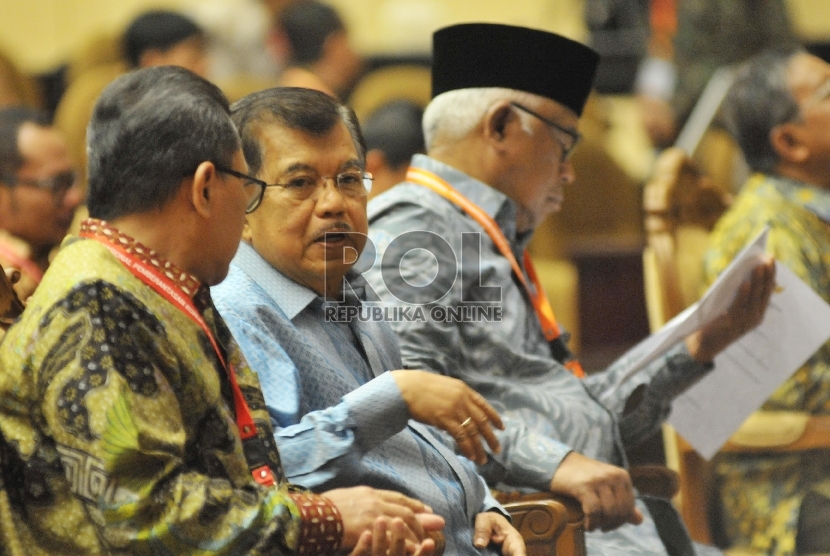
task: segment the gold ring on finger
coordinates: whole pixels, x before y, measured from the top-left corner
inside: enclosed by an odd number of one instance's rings
[[[471,417],[467,417],[461,424],[462,427],[465,427],[471,423],[472,419]]]

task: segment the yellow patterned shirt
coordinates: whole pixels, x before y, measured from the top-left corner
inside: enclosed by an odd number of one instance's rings
[[[296,552],[310,538],[304,509],[283,479],[269,421],[255,374],[249,369],[210,300],[209,290],[144,247],[144,255],[172,278],[189,295],[236,370],[238,380],[266,446],[264,456],[278,475],[278,488],[264,488],[253,482],[237,429],[228,379],[206,335],[190,318],[134,276],[98,240],[68,237],[19,321],[8,332],[0,348],[0,554],[33,556],[43,554],[280,554]]]
[[[788,179],[757,174],[750,178],[727,213],[719,221],[711,236],[712,247],[705,257],[705,268],[708,280],[712,282],[746,244],[766,226],[770,226],[767,248],[779,263],[785,264],[810,286],[826,301],[830,302],[830,192]],[[725,533],[733,544],[776,555],[794,555],[798,512],[802,498],[811,489],[830,495],[829,452],[814,451],[796,455],[718,456],[715,466],[724,512]],[[801,410],[816,414],[830,414],[830,341],[821,348],[777,390],[763,406],[765,410]]]

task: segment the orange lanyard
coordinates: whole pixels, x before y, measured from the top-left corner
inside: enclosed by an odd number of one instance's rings
[[[99,236],[83,232],[79,236],[100,242],[129,270],[139,279],[149,286],[198,325],[207,336],[222,366],[225,370],[231,386],[236,412],[236,423],[243,442],[257,438],[257,429],[246,401],[238,384],[233,366],[227,363],[212,332],[190,298],[168,278],[149,265],[126,252],[123,248]],[[265,486],[272,486],[277,483],[269,466],[265,464],[252,470],[252,475],[257,482]]]
[[[43,271],[31,260],[18,254],[10,247],[0,242],[0,254],[10,262],[11,266],[25,272],[36,284],[40,283],[43,277]]]
[[[561,337],[561,332],[548,299],[535,271],[530,255],[525,249],[523,253],[523,262],[534,288],[530,287],[507,239],[493,218],[439,176],[426,170],[410,166],[407,172],[406,180],[429,188],[458,206],[473,219],[482,226],[501,253],[510,263],[514,273],[522,284],[532,304],[546,339],[552,344],[554,351],[562,353],[561,359],[555,352],[555,357],[575,375],[581,378],[585,376],[580,363],[570,353]]]

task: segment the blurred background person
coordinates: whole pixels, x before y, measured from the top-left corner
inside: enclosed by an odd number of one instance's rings
[[[416,103],[403,99],[397,99],[388,102],[375,110],[365,119],[362,128],[367,147],[366,160],[366,169],[374,176],[370,198],[380,194],[398,183],[404,182],[412,155],[425,152],[424,139],[421,124],[423,110]]]
[[[739,63],[770,47],[793,44],[796,40],[786,0],[676,0],[670,3],[663,0],[652,4],[667,5],[657,19],[651,18],[652,22],[659,21],[662,28],[653,36],[663,41],[662,46],[655,44],[657,60],[651,59],[641,66],[642,73],[638,77],[638,88],[644,108],[642,112],[645,126],[654,145],[659,148],[671,145],[685,123],[709,80],[718,68]],[[665,45],[666,31],[676,30],[670,46]],[[635,0],[615,0],[619,2],[640,3]],[[671,22],[672,15],[677,19]]]
[[[279,80],[280,86],[296,86],[320,90],[341,99],[346,98],[361,71],[363,62],[361,57],[352,46],[347,29],[340,15],[331,5],[315,0],[298,0],[289,5],[278,14],[275,23],[275,42],[283,41],[287,54],[287,66],[283,71]]]
[[[76,173],[69,157],[65,141],[59,132],[49,125],[47,115],[40,111],[25,107],[9,107],[0,110],[0,264],[6,269],[17,269],[21,275],[14,288],[23,302],[33,293],[49,264],[52,251],[62,241],[73,219],[75,211],[82,201],[82,195],[76,181]]]
[[[710,249],[705,258],[707,279],[711,283],[754,236],[769,226],[767,250],[779,262],[786,265],[826,301],[830,302],[830,169],[828,162],[830,114],[830,64],[798,48],[781,48],[756,56],[741,72],[723,104],[724,115],[754,174],[746,181],[730,209],[721,218],[712,233]],[[796,452],[745,454],[719,454],[715,461],[716,485],[723,510],[728,545],[774,555],[830,553],[830,451],[817,445],[815,449]],[[826,343],[767,400],[762,409],[783,420],[796,411],[809,418],[830,415],[830,343]]]
[[[121,59],[117,62],[92,68],[77,77],[69,86],[57,106],[54,121],[55,125],[65,136],[71,159],[77,168],[82,170],[82,187],[86,182],[86,128],[91,116],[94,103],[103,89],[118,76],[130,70],[151,66],[174,65],[184,67],[201,76],[206,74],[208,65],[206,39],[203,31],[190,19],[179,12],[168,10],[152,10],[141,14],[132,20],[120,37]]]

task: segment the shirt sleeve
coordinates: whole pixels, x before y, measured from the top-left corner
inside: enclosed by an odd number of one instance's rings
[[[603,372],[590,375],[585,379],[586,387],[617,417],[623,445],[635,446],[656,432],[670,413],[673,400],[715,367],[712,363],[703,364],[696,361],[689,352],[683,340],[671,348],[663,355],[628,379],[623,381],[632,365],[632,360],[625,354]]]
[[[300,372],[276,339],[261,330],[274,330],[274,323],[257,322],[256,317],[244,319],[230,311],[223,311],[223,316],[243,351],[250,366],[259,376],[284,468],[291,481],[312,489],[333,488],[351,483],[358,472],[362,456],[373,448],[404,429],[409,417],[409,412],[391,373],[385,373],[344,396],[339,404],[322,410],[309,412],[301,416]]]

